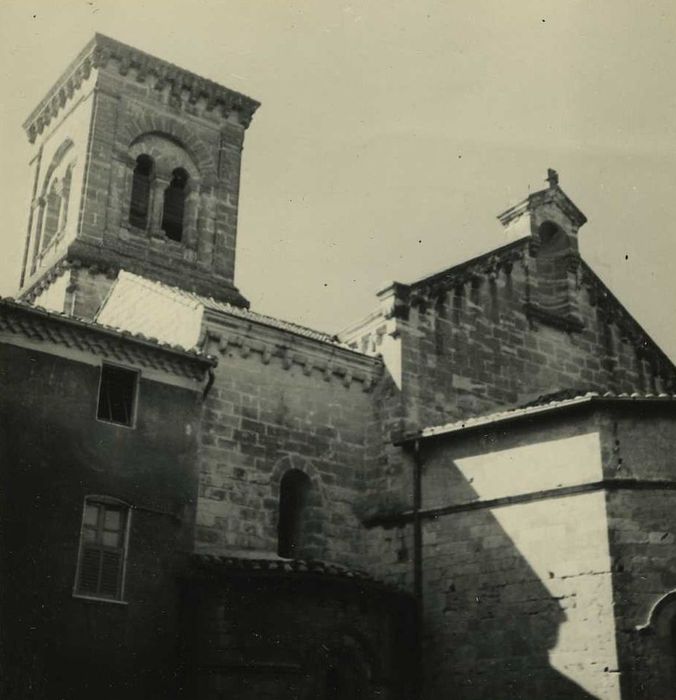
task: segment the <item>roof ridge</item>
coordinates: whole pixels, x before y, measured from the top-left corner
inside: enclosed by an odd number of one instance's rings
[[[208,296],[191,291],[156,280],[151,280],[135,273],[126,270],[122,270],[128,276],[159,287],[184,298],[190,299],[203,305],[210,310],[221,311],[242,318],[248,318],[279,329],[292,332],[297,331],[302,335],[319,341],[328,343],[359,354],[364,354],[349,347],[340,341],[337,335],[328,333],[291,321],[275,317],[252,310],[239,307],[225,301],[216,300],[213,296]]]

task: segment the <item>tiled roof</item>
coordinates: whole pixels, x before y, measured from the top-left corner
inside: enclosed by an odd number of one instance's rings
[[[546,401],[544,397],[524,406],[504,410],[481,416],[473,417],[436,426],[427,427],[414,434],[408,435],[397,442],[401,444],[417,439],[450,434],[494,424],[537,415],[569,407],[587,403],[640,402],[660,402],[667,403],[676,402],[676,395],[666,394],[634,393],[630,394],[606,392],[602,394],[595,392],[586,393],[566,398],[562,398]]]
[[[0,298],[0,330],[4,329],[24,334],[33,339],[44,340],[97,353],[105,353],[106,348],[118,356],[123,351],[119,348],[120,344],[130,344],[139,349],[143,348],[156,358],[150,363],[154,366],[177,370],[178,366],[176,361],[169,360],[169,355],[182,362],[186,361],[213,366],[217,363],[217,359],[198,350],[163,343],[138,333],[134,334],[124,330],[49,310],[10,298]],[[107,339],[108,343],[93,339],[92,334]],[[107,347],[111,342],[117,343],[117,348]],[[12,319],[23,314],[28,318]],[[160,356],[165,356],[161,361]]]
[[[216,310],[290,332],[299,335],[323,342],[342,346],[336,335],[332,335],[325,333],[291,322],[264,315],[244,308],[234,306],[209,298],[205,300],[205,306],[210,309]]]
[[[199,570],[246,574],[303,576],[304,574],[324,576],[367,583],[395,591],[396,588],[379,581],[364,571],[351,569],[342,565],[316,560],[293,559],[246,556],[241,557],[204,554],[195,554],[192,558],[193,564]]]

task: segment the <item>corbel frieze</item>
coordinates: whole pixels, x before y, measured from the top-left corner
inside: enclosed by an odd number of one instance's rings
[[[240,356],[245,359],[257,354],[263,364],[270,364],[274,358],[279,361],[282,368],[288,371],[295,365],[299,366],[307,377],[316,372],[325,381],[330,382],[336,376],[347,389],[355,382],[361,384],[364,391],[370,391],[380,373],[382,361],[373,357],[359,356],[359,364],[363,365],[365,360],[372,368],[354,368],[350,366],[349,360],[338,357],[334,347],[327,353],[309,352],[299,344],[290,343],[282,338],[278,341],[258,339],[242,336],[232,329],[224,330],[209,328],[204,334],[201,345],[206,353],[227,356],[233,348],[238,348]]]
[[[193,111],[197,102],[203,99],[204,111],[209,113],[219,110],[221,118],[232,121],[233,116],[244,129],[248,127],[260,103],[251,98],[110,38],[97,33],[25,122],[24,126],[31,144],[73,96],[93,70],[105,69],[113,65],[121,76],[129,76],[133,71],[135,80],[140,83],[148,82],[156,93],[163,93],[168,88],[172,105],[179,109]]]

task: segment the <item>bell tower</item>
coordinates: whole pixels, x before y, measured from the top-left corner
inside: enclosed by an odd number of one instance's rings
[[[19,295],[45,307],[92,318],[120,269],[241,306],[249,305],[234,285],[234,274],[241,158],[245,132],[259,104],[252,99],[98,33],[78,55],[23,124],[34,151],[32,166],[34,183]]]

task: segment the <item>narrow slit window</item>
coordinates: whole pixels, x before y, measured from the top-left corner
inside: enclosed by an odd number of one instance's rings
[[[304,545],[310,486],[310,479],[305,473],[299,470],[292,469],[285,474],[280,483],[279,517],[278,524],[278,553],[280,557],[297,558],[301,556]]]
[[[173,171],[171,181],[164,194],[164,200],[162,224],[162,229],[166,234],[169,239],[179,242],[182,240],[184,225],[184,219],[185,201],[187,192],[188,174],[183,168],[178,168]]]
[[[101,371],[97,416],[101,420],[127,426],[133,425],[134,419],[134,413],[138,383],[138,372],[108,365],[103,365]]]
[[[150,208],[150,204],[151,184],[153,172],[153,161],[150,156],[143,154],[137,158],[133,175],[131,199],[129,219],[131,225],[143,229],[147,228]]]
[[[128,538],[129,507],[122,504],[104,502],[88,498],[84,505],[75,590],[75,594],[117,600],[123,599],[124,585],[124,571]]]

